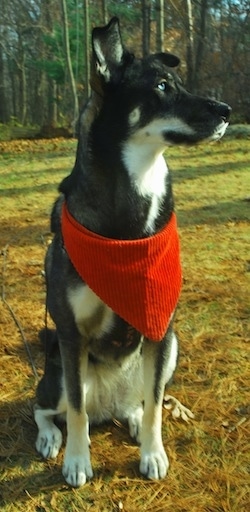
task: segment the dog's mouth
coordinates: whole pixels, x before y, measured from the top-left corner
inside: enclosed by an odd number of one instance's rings
[[[229,120],[231,111],[231,107],[224,103],[211,100],[207,100],[199,97],[194,97],[196,103],[191,103],[192,108],[188,105],[186,112],[186,122],[182,116],[181,120],[178,116],[169,116],[165,121],[165,125],[163,129],[163,136],[165,141],[171,144],[195,144],[207,141],[217,141],[223,137],[229,124]]]
[[[164,128],[163,135],[165,141],[171,144],[196,144],[201,143],[205,141],[217,141],[223,137],[230,122],[225,118],[221,117],[219,124],[213,129],[212,128],[206,132],[203,126],[203,131],[200,126],[196,127],[191,127],[184,123],[172,123],[168,129]]]
[[[222,120],[218,126],[216,128],[213,133],[211,137],[209,137],[209,140],[214,141],[218,140],[223,137],[229,124],[229,122],[223,119]]]

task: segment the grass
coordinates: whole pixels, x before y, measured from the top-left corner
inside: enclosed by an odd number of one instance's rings
[[[57,185],[73,166],[75,142],[71,140],[23,141],[0,144],[1,219],[0,232],[1,268],[0,335],[1,372],[0,387],[0,507],[3,512],[49,512],[53,511],[130,512],[247,512],[250,508],[250,453],[249,426],[250,404],[249,326],[250,218],[249,137],[237,138],[233,135],[216,144],[189,148],[171,148],[168,152],[168,162],[172,170],[182,252],[184,284],[176,319],[176,328],[180,341],[180,361],[171,392],[194,412],[196,418],[187,424],[173,419],[164,410],[163,439],[171,463],[168,478],[159,482],[151,482],[141,478],[138,469],[138,447],[129,439],[127,426],[114,423],[92,429],[92,460],[95,477],[80,490],[72,490],[64,482],[61,474],[62,452],[56,461],[43,461],[35,451],[36,427],[31,413],[37,379],[42,373],[44,355],[36,334],[44,323],[44,297],[43,258],[51,236],[49,229],[49,216],[52,204],[57,195]]]

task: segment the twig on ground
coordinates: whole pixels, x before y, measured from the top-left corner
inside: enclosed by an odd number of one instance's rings
[[[5,275],[7,264],[8,245],[6,245],[2,250],[3,259],[2,274],[2,282],[1,297],[2,301],[8,309],[19,331],[25,347],[35,378],[37,379],[39,378],[36,369],[32,356],[29,345],[27,340],[23,329],[18,318],[17,317],[13,309],[6,299],[5,286]]]

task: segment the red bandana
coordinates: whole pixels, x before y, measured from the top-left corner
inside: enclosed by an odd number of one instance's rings
[[[62,230],[65,247],[72,263],[81,277],[96,294],[116,313],[146,337],[153,341],[160,341],[166,332],[172,314],[177,304],[181,286],[181,270],[178,237],[175,214],[172,214],[170,221],[160,232],[147,238],[132,240],[117,240],[104,237],[90,231],[77,222],[71,215],[64,202],[62,213]]]

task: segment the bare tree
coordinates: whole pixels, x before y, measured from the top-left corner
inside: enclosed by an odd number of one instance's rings
[[[8,121],[8,110],[7,99],[6,94],[7,96],[6,77],[6,61],[4,53],[4,49],[2,45],[2,41],[4,41],[5,37],[5,26],[2,24],[0,24],[0,76],[2,77],[0,83],[0,123],[4,123]],[[3,0],[1,5],[2,11],[3,14],[5,10],[5,3]]]
[[[156,50],[161,53],[164,49],[164,0],[156,0],[155,4],[156,18]]]
[[[143,55],[144,57],[150,54],[150,35],[151,15],[151,0],[142,0],[142,20],[143,24],[142,41],[142,45]]]
[[[88,0],[85,0],[84,5],[84,42],[85,72],[85,88],[86,96],[89,96],[90,92],[90,54],[89,47],[90,43],[89,38],[90,40],[89,34],[90,30],[89,29],[89,4]]]
[[[195,63],[194,75],[195,77],[195,89],[199,90],[200,74],[201,69],[204,55],[205,45],[206,30],[207,16],[208,0],[201,0],[200,9],[200,20],[199,29],[200,27],[198,38],[196,50]]]
[[[68,20],[67,7],[66,0],[61,0],[62,14],[63,25],[64,39],[65,54],[68,72],[69,74],[69,79],[73,100],[74,109],[73,114],[73,121],[74,127],[78,118],[79,106],[77,92],[76,85],[73,72],[71,57],[70,50],[69,37],[68,24]]]
[[[103,23],[106,24],[108,23],[108,15],[107,4],[107,0],[103,0],[101,1],[102,9],[102,15]]]
[[[193,23],[193,19],[192,0],[186,0],[186,10],[187,14],[186,19],[186,31],[187,41],[186,52],[187,74],[187,87],[191,90],[193,90],[195,78],[194,75],[195,71],[194,54],[194,38]]]

